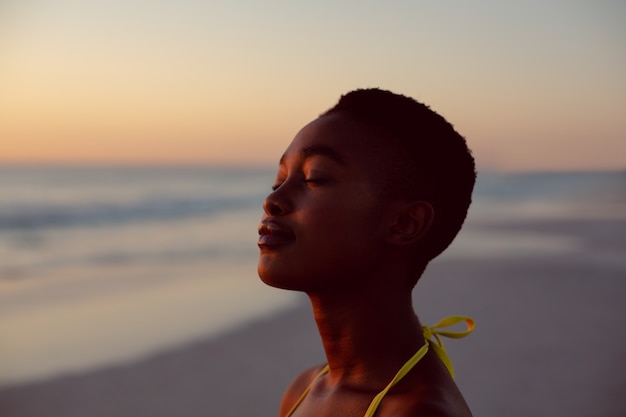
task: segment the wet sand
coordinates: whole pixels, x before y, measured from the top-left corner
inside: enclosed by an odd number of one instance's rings
[[[415,291],[416,310],[424,323],[434,323],[441,317],[452,314],[472,315],[478,323],[475,332],[466,339],[447,341],[446,346],[456,368],[458,382],[475,416],[511,417],[522,416],[618,417],[626,415],[626,375],[623,371],[623,358],[626,353],[626,332],[620,329],[626,312],[626,224],[625,220],[590,220],[586,221],[559,221],[493,225],[494,230],[509,232],[514,237],[516,231],[548,232],[580,239],[580,245],[558,253],[525,255],[521,253],[507,257],[466,259],[441,259],[431,265]],[[300,369],[325,360],[307,302],[304,296],[299,306],[278,315],[257,321],[214,339],[209,339],[136,362],[82,374],[0,389],[0,415],[4,417],[85,416],[147,417],[166,416],[275,416],[282,391]]]

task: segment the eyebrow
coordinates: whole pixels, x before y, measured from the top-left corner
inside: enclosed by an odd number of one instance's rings
[[[323,156],[328,158],[342,165],[346,165],[346,160],[344,156],[331,147],[326,145],[310,145],[312,146],[305,147],[302,151],[305,160],[315,156]],[[285,155],[283,155],[280,160],[281,163],[285,160]]]

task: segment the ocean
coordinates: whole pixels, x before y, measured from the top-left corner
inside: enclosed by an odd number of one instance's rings
[[[262,202],[273,182],[274,168],[258,168],[36,167],[0,166],[0,387],[14,385],[128,362],[212,336],[290,308],[302,300],[301,294],[266,288],[256,276],[256,228],[262,212]],[[543,256],[570,250],[580,244],[574,234],[503,229],[497,225],[560,220],[626,219],[626,172],[577,172],[561,173],[480,174],[466,227],[441,259],[476,257]]]

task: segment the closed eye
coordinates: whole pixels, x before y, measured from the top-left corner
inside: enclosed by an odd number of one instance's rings
[[[325,184],[331,182],[331,180],[330,179],[320,178],[308,178],[303,181],[308,185],[320,185]]]
[[[332,182],[332,180],[331,179],[321,178],[305,178],[303,181],[305,184],[314,186],[326,184]],[[272,191],[276,191],[283,183],[285,181],[278,183],[275,184],[271,187]]]

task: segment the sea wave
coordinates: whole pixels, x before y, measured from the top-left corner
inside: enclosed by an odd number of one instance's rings
[[[241,196],[199,198],[153,199],[141,201],[121,203],[104,203],[77,205],[55,204],[25,205],[13,205],[0,208],[0,230],[15,230],[65,227],[111,225],[145,221],[177,219],[198,216],[205,216],[227,210],[233,210],[258,205],[262,197],[258,196],[247,195]]]

